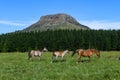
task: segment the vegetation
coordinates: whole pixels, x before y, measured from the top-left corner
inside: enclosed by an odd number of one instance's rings
[[[23,52],[28,51],[32,49],[40,49],[44,47],[46,47],[49,51],[60,50],[66,50],[64,49],[74,50],[80,48],[86,49],[90,48],[94,48],[100,50],[107,51],[120,50],[120,30],[59,30],[53,31],[47,30],[49,31],[37,32],[19,32],[4,34],[0,35],[0,52]]]
[[[95,48],[101,50],[120,50],[120,31],[112,30],[105,31],[103,30],[71,30],[56,30],[58,31],[54,31],[36,32],[28,32],[30,33],[24,32],[18,32],[14,33],[4,34],[0,36],[0,51],[3,52],[8,52],[19,51],[23,51],[21,52],[27,51],[31,49],[39,49],[43,47],[47,47],[49,51],[50,50],[62,50],[67,48],[68,49],[73,50],[79,48],[86,48],[84,49],[91,48]]]
[[[66,61],[62,62],[59,61],[60,59],[57,61],[59,62],[50,63],[51,61],[51,52],[46,52],[42,54],[42,60],[40,61],[39,62],[38,57],[35,57],[34,61],[30,60],[27,60],[27,53],[20,53],[14,52],[16,53],[1,53],[0,56],[0,80],[97,80],[119,80],[120,78],[119,73],[120,75],[120,62],[119,57],[120,59],[120,52],[101,52],[101,58],[99,58],[95,55],[92,56],[92,60],[91,62],[87,62],[88,58],[82,57],[82,58],[84,61],[77,64],[76,62],[77,60],[77,55],[71,57],[71,53],[67,54],[65,57]]]

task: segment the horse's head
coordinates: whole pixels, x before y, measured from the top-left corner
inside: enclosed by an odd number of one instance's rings
[[[95,53],[100,59],[100,51],[93,49],[88,49],[93,53]]]
[[[100,51],[97,51],[96,54],[100,59]]]
[[[49,51],[45,48],[44,47],[42,51],[44,52],[46,52]]]
[[[92,51],[100,58],[100,51],[96,50]]]
[[[65,53],[68,53],[69,51],[70,50],[65,50]]]

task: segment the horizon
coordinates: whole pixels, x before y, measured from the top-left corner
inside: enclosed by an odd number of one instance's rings
[[[120,1],[116,0],[109,0],[111,1],[105,0],[100,0],[102,1],[94,0],[90,0],[92,1],[87,0],[81,1],[83,0],[78,1],[78,0],[71,1],[67,0],[66,1],[62,0],[58,1],[54,0],[51,1],[47,0],[42,1],[36,0],[37,1],[29,0],[21,0],[17,1],[15,0],[11,1],[3,0],[5,1],[1,1],[0,6],[0,13],[1,11],[0,18],[0,34],[12,32],[24,29],[31,25],[39,20],[41,16],[53,14],[64,13],[69,15],[75,18],[79,23],[89,27],[89,28],[94,29],[104,29],[106,30],[113,29],[117,30],[120,29],[120,20],[119,15],[120,17],[120,13],[119,9],[120,5],[119,6]]]

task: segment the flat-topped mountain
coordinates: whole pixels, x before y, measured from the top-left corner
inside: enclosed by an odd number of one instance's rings
[[[24,31],[40,31],[38,30],[43,31],[45,31],[49,29],[50,30],[66,29],[82,29],[87,30],[85,29],[90,29],[90,28],[84,25],[83,25],[76,21],[77,20],[72,17],[72,16],[65,14],[52,14],[54,15],[50,15],[42,16],[39,21],[35,23],[23,30]]]

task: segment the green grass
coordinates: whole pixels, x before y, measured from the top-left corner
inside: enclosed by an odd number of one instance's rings
[[[120,56],[120,52],[101,52],[101,58],[97,58],[97,56],[95,55],[92,56],[92,60],[91,62],[87,62],[88,58],[81,58],[85,61],[84,62],[76,63],[77,57],[77,53],[75,56],[71,57],[70,54],[67,54],[65,57],[66,61],[62,62],[58,61],[59,62],[50,63],[51,61],[51,52],[43,53],[41,62],[38,59],[38,57],[35,57],[34,61],[28,60],[27,59],[27,53],[19,53],[15,52],[17,53],[0,53],[0,80],[120,80],[120,60],[118,59]]]

